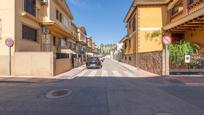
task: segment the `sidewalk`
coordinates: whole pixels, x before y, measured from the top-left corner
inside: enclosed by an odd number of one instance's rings
[[[119,64],[130,71],[131,71],[137,75],[137,77],[159,77],[160,75],[155,74],[148,72],[136,67],[130,65],[125,63],[120,62],[116,60],[112,60],[114,59],[111,60]]]
[[[60,79],[72,79],[78,74],[87,68],[85,67],[87,66],[83,65],[77,68],[75,68],[69,71],[59,75],[58,75],[53,78]]]
[[[0,80],[15,79],[25,80],[34,79],[73,79],[75,76],[76,75],[83,71],[86,67],[84,66],[86,65],[83,65],[77,68],[75,68],[67,72],[60,74],[56,76],[12,76],[4,75],[0,75]]]

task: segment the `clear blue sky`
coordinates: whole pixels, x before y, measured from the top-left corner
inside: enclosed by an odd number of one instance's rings
[[[114,43],[119,41],[122,37],[126,35],[126,30],[125,25],[123,22],[124,17],[126,14],[129,8],[132,1],[133,0],[67,0],[69,6],[73,16],[74,16],[74,22],[79,26],[85,26],[89,35],[92,36],[98,45],[102,43]]]

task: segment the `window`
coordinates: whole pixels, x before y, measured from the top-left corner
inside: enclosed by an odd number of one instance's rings
[[[59,20],[59,12],[60,11],[56,10],[56,19]]]
[[[61,41],[61,45],[62,47],[66,47],[67,45],[67,43],[66,38],[62,38]]]
[[[183,6],[181,1],[179,1],[179,3],[178,1],[172,9],[171,12],[172,16],[174,16],[181,12],[182,10],[183,12]]]
[[[34,16],[36,16],[36,0],[24,0],[24,10],[30,14]]]
[[[125,50],[127,47],[127,43],[125,41],[124,48]]]
[[[32,28],[25,25],[23,25],[22,28],[22,38],[25,39],[33,41],[37,41],[37,30]]]
[[[63,17],[63,25],[67,27],[68,27],[68,19],[65,17]]]
[[[71,49],[72,45],[72,43],[68,41],[67,44],[68,48]]]
[[[59,17],[59,21],[62,22],[62,14],[60,12]]]
[[[136,20],[134,15],[132,23],[133,31],[137,30],[136,29]]]
[[[133,60],[132,59],[130,55],[129,57],[129,61]]]
[[[63,19],[62,13],[59,12],[59,10],[56,10],[56,19],[61,22],[62,22],[62,17]]]
[[[130,19],[129,25],[129,29],[131,29],[131,21]]]
[[[53,40],[53,46],[56,46],[56,37],[54,35]]]
[[[129,48],[131,48],[131,40],[129,40]]]

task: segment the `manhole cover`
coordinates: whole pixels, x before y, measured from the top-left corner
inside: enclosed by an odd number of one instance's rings
[[[170,113],[155,113],[157,114],[153,114],[156,115],[174,115]]]
[[[46,97],[51,99],[60,98],[68,96],[72,93],[72,90],[66,89],[61,89],[57,90],[53,90],[47,93]]]

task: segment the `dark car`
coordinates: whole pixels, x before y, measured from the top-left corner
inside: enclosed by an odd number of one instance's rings
[[[86,66],[88,69],[95,68],[102,68],[102,64],[99,58],[97,57],[88,57],[87,61]]]

